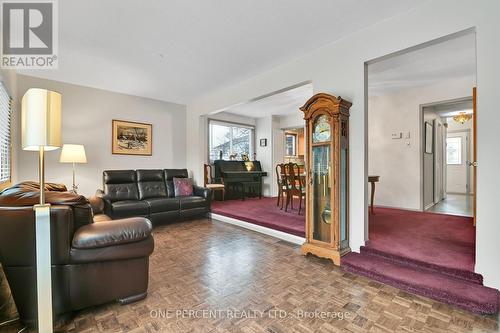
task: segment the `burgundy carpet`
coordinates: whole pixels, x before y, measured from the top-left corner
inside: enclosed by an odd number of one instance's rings
[[[375,207],[375,214],[369,216],[369,240],[367,247],[376,250],[399,256],[458,270],[474,271],[475,257],[475,229],[473,225],[472,218],[432,213],[417,212],[394,209]]]
[[[348,254],[342,258],[341,267],[350,272],[368,277],[406,291],[427,297],[471,311],[486,314],[494,314],[498,312],[499,296],[498,290],[490,288],[474,283],[459,279],[427,269],[410,265],[399,264],[383,258],[353,252]]]
[[[498,290],[482,286],[482,276],[474,272],[475,232],[471,218],[384,208],[377,207],[374,215],[370,215],[369,226],[369,241],[366,246],[361,247],[361,253],[351,253],[342,258],[341,266],[347,271],[366,276],[402,289],[476,312],[489,314],[498,312],[499,294]]]
[[[218,214],[233,218],[287,233],[302,237],[305,237],[305,223],[304,208],[302,206],[301,215],[298,215],[298,200],[295,201],[293,211],[289,205],[288,213],[276,206],[277,198],[251,198],[243,201],[239,200],[215,201],[212,204],[212,213]]]

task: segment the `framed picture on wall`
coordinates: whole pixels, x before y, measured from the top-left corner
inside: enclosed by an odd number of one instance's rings
[[[118,120],[112,120],[112,154],[135,155],[139,155],[152,156],[152,124],[149,124]]]
[[[267,145],[267,139],[260,139],[260,146],[262,147],[266,147]]]
[[[433,152],[433,125],[429,122],[425,122],[425,153],[432,154]]]

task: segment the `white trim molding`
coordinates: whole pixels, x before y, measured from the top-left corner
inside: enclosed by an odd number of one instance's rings
[[[211,218],[215,221],[235,225],[247,229],[260,233],[283,240],[291,243],[301,245],[305,242],[305,238],[272,229],[258,225],[243,221],[233,218],[213,213],[210,213]]]

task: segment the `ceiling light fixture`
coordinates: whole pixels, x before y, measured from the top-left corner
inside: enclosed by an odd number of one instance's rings
[[[453,117],[453,120],[462,124],[463,124],[467,121],[469,121],[472,117],[472,115],[465,112],[460,112],[459,114]]]

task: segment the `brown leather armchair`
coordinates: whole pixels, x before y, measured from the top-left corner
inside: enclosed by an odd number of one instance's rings
[[[61,316],[83,308],[113,301],[127,303],[144,298],[147,294],[149,257],[154,248],[154,242],[151,234],[152,224],[147,218],[131,218],[93,223],[92,209],[87,199],[66,191],[65,187],[47,183],[46,189],[46,201],[51,204],[51,231],[53,311],[56,320]],[[12,292],[13,297],[21,319],[25,324],[32,325],[36,322],[36,283],[34,214],[33,207],[39,200],[37,183],[25,182],[0,192],[0,259]]]

